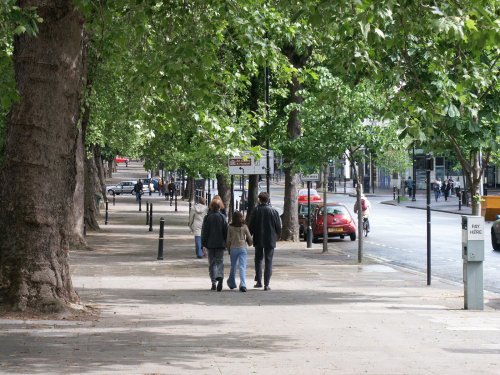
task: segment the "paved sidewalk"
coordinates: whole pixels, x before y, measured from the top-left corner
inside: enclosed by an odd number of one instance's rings
[[[267,374],[440,374],[500,374],[500,295],[486,293],[485,311],[463,311],[463,286],[433,278],[432,286],[425,286],[425,275],[389,266],[370,259],[358,264],[355,244],[348,241],[330,241],[328,254],[321,254],[321,244],[307,250],[304,243],[280,243],[276,249],[271,292],[251,288],[253,273],[253,250],[249,251],[248,292],[230,291],[225,284],[222,293],[211,291],[206,259],[195,259],[193,239],[187,228],[188,204],[179,200],[178,212],[157,195],[143,197],[154,203],[154,230],[149,233],[144,212],[139,212],[133,196],[116,196],[116,206],[110,205],[109,225],[101,224],[102,231],[88,234],[88,249],[71,251],[72,280],[84,304],[94,306],[99,313],[91,320],[46,320],[28,321],[0,319],[0,374]],[[166,220],[164,261],[157,261],[159,216]],[[225,256],[226,276],[229,270],[229,258]]]

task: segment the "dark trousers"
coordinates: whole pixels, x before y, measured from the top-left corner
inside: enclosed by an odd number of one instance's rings
[[[262,263],[263,259],[265,260],[264,277],[264,286],[268,286],[271,278],[272,272],[272,263],[274,252],[274,248],[269,248],[255,247],[255,266],[256,276],[255,281],[261,284],[262,276]]]
[[[219,249],[208,249],[209,274],[212,284],[214,284],[220,279],[221,281],[224,277],[224,266],[223,259],[225,248],[221,248]]]

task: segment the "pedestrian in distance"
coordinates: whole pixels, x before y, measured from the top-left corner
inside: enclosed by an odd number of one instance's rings
[[[446,202],[448,198],[452,189],[452,185],[449,180],[446,180],[443,184],[443,191],[445,200]]]
[[[165,185],[164,180],[165,179],[161,178],[158,183],[158,188],[159,196],[160,196],[164,195],[165,189]]]
[[[133,190],[136,196],[136,201],[140,201],[143,193],[143,184],[141,180],[140,178],[134,186]]]
[[[153,181],[151,178],[149,181],[148,187],[149,191],[149,195],[151,196],[154,191],[154,186]]]
[[[437,177],[433,184],[433,189],[435,196],[435,201],[437,202],[440,197],[441,193],[441,186],[442,184],[439,178]]]
[[[258,288],[262,288],[262,262],[265,261],[264,276],[264,291],[272,290],[269,286],[272,274],[272,265],[274,250],[276,246],[276,242],[280,237],[282,228],[279,213],[269,203],[269,195],[266,191],[258,194],[258,200],[259,204],[255,207],[251,215],[249,228],[253,239],[255,250],[255,270],[256,274],[255,279],[256,283],[253,287]]]
[[[371,204],[368,199],[364,194],[365,193],[361,193],[361,208],[362,218],[363,222],[366,222],[366,233],[370,232],[369,216],[371,212]],[[358,212],[358,202],[356,201],[353,208],[354,213],[357,214]]]
[[[175,185],[174,180],[170,180],[172,181],[168,184],[168,192],[170,199],[170,206],[172,206],[172,203],[173,201],[176,188]]]
[[[407,184],[408,196],[411,197],[412,197],[413,187],[413,182],[411,177],[409,176],[407,180]]]
[[[203,221],[201,234],[202,246],[206,248],[208,252],[209,271],[209,275],[212,283],[211,290],[221,291],[223,286],[224,270],[224,265],[223,258],[226,246],[227,230],[227,217],[220,212],[221,203],[221,199],[213,199],[209,206],[209,210]]]
[[[243,214],[239,211],[234,211],[231,222],[228,228],[228,231],[226,243],[226,248],[228,249],[231,261],[230,273],[227,282],[229,289],[236,289],[236,283],[235,276],[237,267],[239,264],[239,270],[240,282],[239,289],[242,293],[247,291],[246,282],[247,252],[247,245],[252,246],[252,238],[248,228],[244,221]]]
[[[189,213],[189,223],[188,225],[191,231],[194,235],[195,243],[195,253],[197,258],[200,259],[205,255],[203,249],[201,238],[201,231],[203,223],[204,218],[208,211],[208,207],[204,204],[206,203],[204,198],[199,198],[198,203],[196,203]]]

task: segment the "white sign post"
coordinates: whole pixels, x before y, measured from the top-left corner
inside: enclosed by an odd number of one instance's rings
[[[259,175],[267,173],[267,151],[262,149],[261,153],[261,157],[258,161],[250,151],[244,151],[240,155],[229,157],[228,163],[229,175]],[[271,150],[269,150],[269,165],[270,169],[269,173],[272,174],[274,173],[274,152]]]

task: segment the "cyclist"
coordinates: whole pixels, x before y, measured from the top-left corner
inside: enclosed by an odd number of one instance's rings
[[[362,215],[364,226],[366,225],[366,232],[368,233],[370,230],[369,220],[369,216],[371,209],[371,205],[367,197],[362,193],[361,196],[361,207]],[[354,213],[358,213],[358,205],[357,200],[354,206]]]

